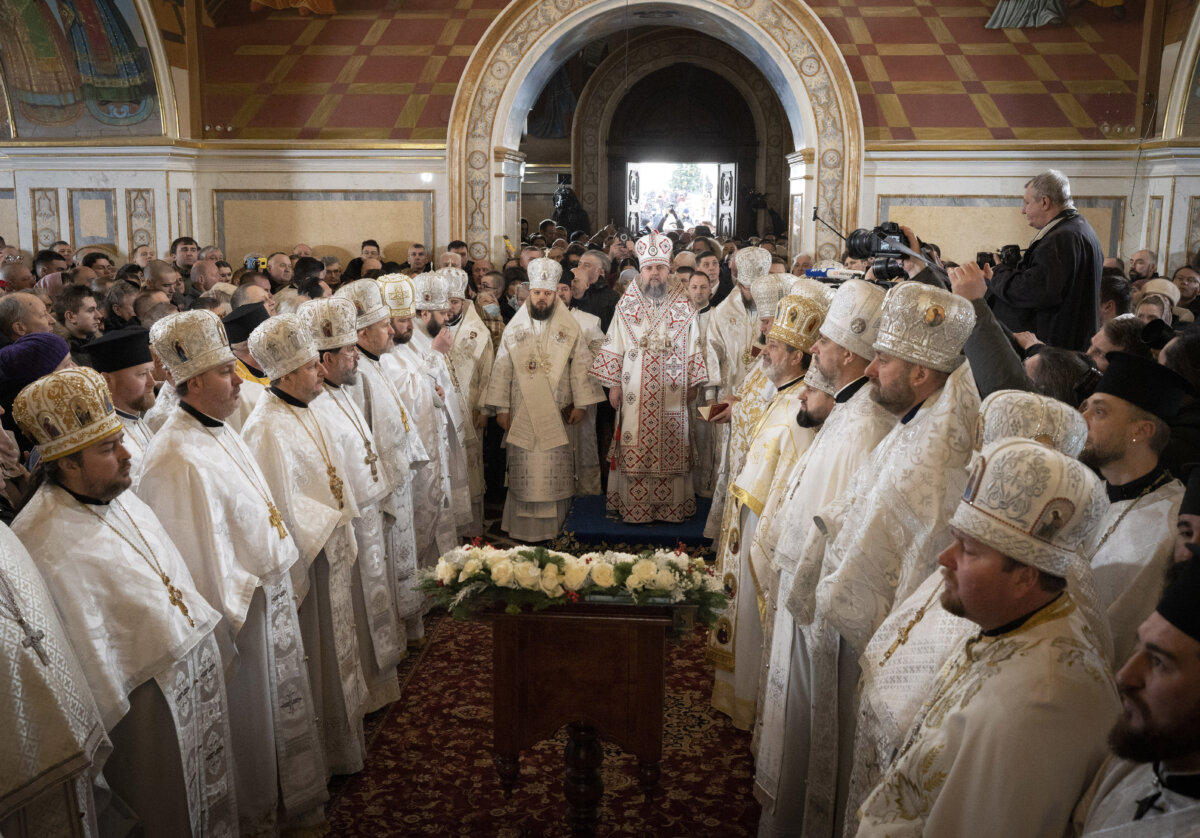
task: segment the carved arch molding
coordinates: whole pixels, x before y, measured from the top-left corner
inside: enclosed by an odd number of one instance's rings
[[[753,116],[758,139],[758,158],[752,180],[783,211],[787,210],[787,155],[791,151],[787,115],[769,82],[750,60],[725,43],[697,33],[679,30],[665,36],[658,33],[642,36],[610,53],[592,74],[580,95],[572,125],[572,170],[575,175],[574,187],[581,204],[593,220],[608,217],[600,210],[608,195],[607,138],[613,117],[627,89],[654,72],[681,61],[696,63],[728,80],[745,99]]]
[[[698,30],[713,22],[729,33],[728,41],[755,61],[783,104],[796,148],[813,148],[813,157],[805,176],[812,179],[805,193],[825,219],[847,230],[856,225],[862,158],[862,120],[850,73],[834,41],[809,6],[794,0],[559,0],[513,0],[494,21],[468,60],[452,109],[447,151],[450,180],[452,234],[466,241],[473,259],[502,248],[501,237],[515,222],[509,205],[515,205],[520,156],[513,153],[526,112],[552,69],[586,41],[623,27],[630,13],[660,14],[667,9],[684,18],[678,25]],[[838,238],[822,227],[812,233],[818,258],[835,258],[841,250]]]

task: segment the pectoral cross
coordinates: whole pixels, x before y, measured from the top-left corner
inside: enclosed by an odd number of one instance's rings
[[[344,509],[343,488],[343,482],[337,473],[335,466],[331,463],[327,463],[327,473],[331,492],[338,502],[339,510]]]
[[[370,467],[373,480],[378,482],[378,473],[376,464],[378,457],[373,451],[370,441],[365,441],[366,455],[363,462]]]
[[[23,618],[18,620],[18,624],[26,636],[21,645],[26,648],[32,648],[39,658],[44,666],[49,666],[49,660],[47,656],[42,642],[45,637],[45,633],[39,629],[33,629]]]
[[[910,632],[914,624],[910,623],[909,625],[903,627],[899,630],[896,638],[887,650],[880,661],[880,666],[884,665],[896,651],[900,646],[906,643]]]
[[[190,628],[195,626],[194,620],[190,617],[188,607],[184,604],[181,591],[175,586],[171,584],[169,576],[164,573],[161,578],[168,591],[169,603],[177,608],[188,621]]]
[[[400,406],[400,415],[406,432],[410,432],[410,428],[406,412],[402,406]]]
[[[282,516],[278,508],[272,502],[268,502],[269,518],[269,524],[276,529],[280,539],[285,539],[288,534],[284,526]]]

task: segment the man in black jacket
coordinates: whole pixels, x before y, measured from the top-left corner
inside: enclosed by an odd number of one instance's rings
[[[1022,212],[1031,226],[1039,230],[1018,264],[986,269],[991,306],[998,320],[1015,332],[1030,331],[1045,343],[1073,350],[1085,350],[1099,326],[1099,290],[1103,261],[1103,255],[1096,235],[1085,219],[1076,212],[1071,196],[1069,180],[1061,172],[1049,170],[1027,181]]]

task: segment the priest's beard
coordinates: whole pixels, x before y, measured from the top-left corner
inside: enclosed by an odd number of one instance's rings
[[[541,305],[530,302],[529,307],[529,312],[531,317],[536,320],[545,321],[549,319],[553,312],[556,300],[552,300]]]
[[[906,374],[885,386],[879,379],[871,381],[870,398],[886,410],[895,415],[902,415],[913,405],[915,398],[915,393]]]
[[[430,338],[436,338],[444,326],[445,325],[432,316],[424,325],[425,331]]]
[[[462,317],[462,311],[460,310],[459,314],[456,315],[448,320],[446,325],[451,326],[455,326],[461,321]]]
[[[797,418],[797,423],[801,428],[812,429],[819,428],[825,419],[814,414],[806,408],[803,408],[798,411]]]
[[[413,334],[410,328],[410,330],[403,334],[397,333],[393,335],[393,343],[396,345],[406,345],[412,338]]]
[[[646,280],[642,285],[641,289],[644,295],[653,302],[658,303],[667,297],[667,285],[665,281],[657,280]]]
[[[1154,720],[1151,712],[1137,690],[1118,684],[1124,707],[1123,712],[1109,733],[1108,744],[1115,755],[1121,758],[1140,763],[1177,759],[1200,751],[1200,728],[1193,724],[1183,723],[1163,724]],[[1193,696],[1191,708],[1173,714],[1179,719],[1193,720],[1200,716],[1200,696]]]

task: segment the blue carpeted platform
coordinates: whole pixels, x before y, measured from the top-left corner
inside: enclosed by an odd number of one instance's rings
[[[575,498],[562,529],[579,544],[594,548],[604,544],[611,548],[619,545],[661,547],[676,547],[681,541],[692,548],[708,548],[711,544],[702,536],[712,499],[696,497],[697,513],[689,520],[679,523],[628,524],[606,516],[606,499],[604,495],[590,495]]]

